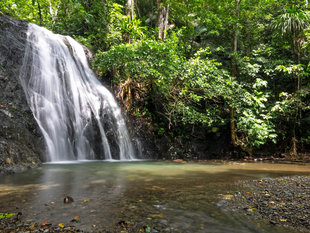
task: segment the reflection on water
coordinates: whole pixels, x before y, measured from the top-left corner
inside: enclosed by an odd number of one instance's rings
[[[229,216],[216,205],[219,201],[218,194],[227,192],[235,189],[234,182],[238,180],[255,179],[297,174],[310,174],[310,165],[274,164],[263,163],[209,162],[205,164],[178,164],[170,162],[128,162],[124,163],[108,162],[87,162],[83,163],[63,164],[45,164],[42,168],[15,175],[0,177],[0,209],[14,212],[21,211],[25,219],[41,223],[48,221],[54,224],[64,223],[76,225],[80,228],[92,231],[100,229],[113,229],[119,221],[130,221],[152,226],[166,232],[291,232],[291,231],[266,224],[260,221],[250,221],[240,216]],[[63,198],[68,195],[74,198],[74,202],[70,204],[63,204]],[[77,215],[82,217],[80,223],[69,222]]]

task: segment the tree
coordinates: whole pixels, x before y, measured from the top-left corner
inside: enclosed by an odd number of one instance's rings
[[[128,16],[130,20],[133,20],[134,16],[134,0],[127,0],[126,9],[127,18]]]
[[[234,32],[235,30],[233,42],[233,47],[232,66],[232,76],[235,77],[237,76],[237,63],[236,58],[238,50],[238,37],[239,35],[238,22],[240,14],[240,6],[241,0],[236,0],[236,22]],[[231,139],[233,146],[237,146],[239,144],[238,141],[236,132],[236,128],[234,108],[230,108],[230,125],[231,135]]]
[[[157,6],[158,14],[157,19],[158,35],[158,39],[161,40],[165,40],[166,34],[168,29],[169,15],[169,3],[165,4],[164,4],[162,0],[157,0]]]
[[[300,94],[302,87],[302,82],[300,69],[293,68],[300,66],[301,61],[302,49],[304,41],[304,30],[309,27],[310,17],[308,12],[298,8],[295,4],[291,8],[287,8],[283,14],[279,15],[273,25],[276,30],[280,32],[282,36],[288,36],[291,42],[291,47],[292,53],[295,57],[295,61],[297,65],[287,68],[283,66],[278,68],[295,76],[294,81],[297,80],[295,83],[295,95],[297,99],[300,99]],[[302,114],[300,105],[298,101],[293,101],[297,104],[295,106],[296,112],[292,120],[291,139],[291,149],[290,153],[293,157],[297,155],[297,145],[298,141],[296,131],[297,123],[300,127],[301,114]]]

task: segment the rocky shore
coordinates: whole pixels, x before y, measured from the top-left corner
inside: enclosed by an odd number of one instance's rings
[[[23,221],[18,218],[20,218],[20,214],[13,214],[15,215],[7,219],[6,217],[2,218],[0,216],[0,231],[4,233],[19,232],[27,233],[34,232],[32,233],[41,232],[47,233],[52,232],[65,232],[69,233],[74,232],[78,233],[83,231],[78,230],[71,226],[65,226],[60,224],[59,226],[53,226],[47,223],[42,225],[29,223]]]
[[[62,223],[57,225],[53,225],[48,222],[45,222],[41,224],[24,221],[23,218],[22,213],[0,213],[0,232],[7,233],[50,233],[54,232],[75,233],[86,233],[90,232],[99,233],[125,232],[129,233],[144,232],[150,232],[154,233],[163,232],[168,232],[166,231],[158,231],[150,227],[150,226],[138,224],[134,222],[123,221],[119,221],[114,227],[114,228],[109,230],[105,229],[99,229],[95,227],[90,231],[81,230],[74,226],[75,223],[78,223],[78,220],[72,221],[72,225],[66,225]]]
[[[293,228],[305,232],[310,232],[310,176],[293,176],[291,177],[269,178],[265,178],[257,180],[245,181],[241,181],[237,183],[239,190],[235,193],[222,195],[219,205],[223,206],[226,210],[247,215],[250,218],[261,218],[269,221],[271,224],[280,225]]]

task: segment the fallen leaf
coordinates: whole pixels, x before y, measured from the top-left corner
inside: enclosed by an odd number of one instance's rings
[[[76,216],[70,221],[73,222],[79,222],[80,220],[80,216]]]
[[[62,223],[58,224],[59,227],[64,228],[64,224]]]
[[[156,217],[163,218],[160,214],[153,214],[152,217]]]
[[[145,233],[151,233],[152,232],[152,228],[148,226],[146,226],[145,229]]]
[[[225,195],[223,195],[223,198],[228,200],[232,199],[233,195],[229,194]]]
[[[187,162],[181,159],[177,159],[173,160],[173,162],[182,163],[183,164],[187,163]]]
[[[43,224],[42,222],[42,226],[45,226],[49,224],[48,220],[47,222],[46,220]]]
[[[286,222],[288,220],[286,219],[280,219],[280,222]]]
[[[249,206],[242,208],[246,211],[251,212],[257,211],[257,209],[252,207],[253,206]]]

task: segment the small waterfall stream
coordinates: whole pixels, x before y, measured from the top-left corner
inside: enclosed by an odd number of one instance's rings
[[[121,160],[128,160],[135,159],[134,149],[120,109],[111,93],[99,82],[89,66],[83,47],[71,37],[54,34],[46,29],[40,27],[33,24],[29,24],[27,35],[27,43],[20,75],[20,79],[30,107],[37,122],[43,134],[47,147],[47,154],[46,161],[83,160],[103,159],[108,160],[114,159]]]

